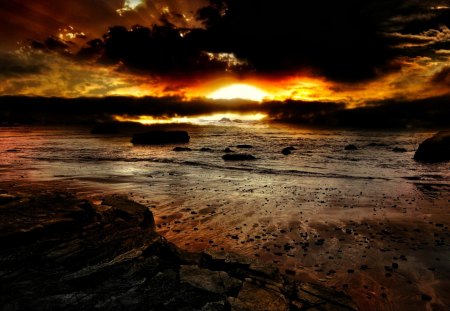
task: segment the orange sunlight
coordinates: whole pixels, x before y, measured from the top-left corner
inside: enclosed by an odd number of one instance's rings
[[[207,98],[214,99],[243,99],[255,101],[261,101],[264,99],[269,97],[269,94],[262,90],[256,87],[246,84],[234,84],[227,86],[223,87],[207,95]]]
[[[261,121],[267,117],[267,115],[262,113],[249,114],[227,113],[217,113],[217,114],[183,117],[176,117],[168,118],[160,117],[162,118],[157,118],[150,116],[128,117],[118,116],[114,116],[116,121],[125,122],[137,122],[145,125],[164,124],[187,123],[192,124],[203,125],[217,122],[222,123],[225,125],[232,122],[234,123],[258,121]]]

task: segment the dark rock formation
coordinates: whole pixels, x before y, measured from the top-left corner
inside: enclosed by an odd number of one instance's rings
[[[407,149],[398,147],[396,147],[392,149],[393,152],[402,153],[407,152]]]
[[[359,149],[355,146],[356,145],[350,144],[344,147],[346,148],[343,149],[350,151]]]
[[[186,143],[190,141],[190,137],[186,131],[151,131],[145,133],[137,134],[133,135],[131,143],[139,145],[156,145],[178,143]]]
[[[436,134],[432,137],[427,139],[420,144],[419,147],[415,153],[414,158],[415,160],[429,163],[446,161],[450,161],[450,131],[444,131]]]
[[[283,155],[288,155],[292,153],[290,152],[297,149],[292,146],[284,148],[281,152]]]
[[[212,149],[207,147],[203,147],[199,150],[202,152],[211,152],[212,150]]]
[[[68,193],[43,192],[30,194],[2,194],[4,200],[0,201],[0,297],[0,304],[4,310],[223,310],[309,310],[317,307],[321,310],[358,310],[348,297],[319,285],[298,282],[280,274],[277,268],[239,255],[209,249],[200,254],[188,253],[177,248],[155,232],[153,216],[149,209],[122,196],[107,196],[95,204],[79,199]]]
[[[110,123],[105,123],[101,124],[98,124],[93,127],[90,133],[92,134],[105,135],[109,135],[116,134],[120,133],[120,132],[116,124]]]
[[[242,144],[235,146],[240,149],[250,149],[254,147],[251,145],[245,144]]]
[[[173,150],[173,151],[180,152],[188,151],[192,151],[192,149],[187,147],[175,147]]]
[[[223,160],[228,161],[241,161],[250,160],[254,160],[256,159],[253,155],[247,154],[226,154],[222,156]]]
[[[230,153],[235,152],[233,150],[228,147],[224,149],[223,152],[228,153]]]

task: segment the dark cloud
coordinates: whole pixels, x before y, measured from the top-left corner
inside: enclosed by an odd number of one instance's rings
[[[101,40],[91,41],[78,53],[84,57],[91,55],[99,56],[101,62],[124,64],[123,68],[159,74],[200,73],[213,73],[230,71],[268,75],[284,75],[310,69],[332,80],[340,82],[353,82],[372,79],[384,73],[400,69],[394,59],[403,55],[413,56],[426,53],[429,45],[437,49],[447,49],[447,27],[442,22],[448,14],[445,9],[435,13],[429,5],[399,0],[369,0],[365,1],[349,0],[340,1],[328,0],[317,1],[263,0],[211,0],[210,5],[198,10],[197,17],[205,27],[192,29],[178,27],[168,21],[152,27],[135,26],[129,29],[117,26],[111,27]],[[241,62],[232,66],[223,59],[211,57],[212,53],[228,53]],[[429,14],[426,19],[410,18],[420,13]],[[408,46],[408,50],[398,48]]]
[[[431,79],[431,83],[435,84],[435,85],[449,88],[449,92],[450,90],[450,67],[444,67],[443,69],[438,72],[434,75],[433,75]]]
[[[277,122],[283,122],[302,126],[323,127],[386,129],[448,128],[450,116],[449,95],[421,100],[407,101],[399,101],[389,100],[373,103],[369,106],[352,109],[346,109],[345,105],[331,102],[275,101],[260,103],[248,101],[230,101],[194,100],[187,102],[177,97],[155,98],[151,97],[141,98],[119,97],[93,98],[78,98],[72,99],[62,98],[20,97],[0,97],[0,122],[17,122],[71,124],[78,123],[90,124],[100,121],[105,122],[114,120],[113,116],[131,117],[148,116],[164,119],[175,117],[207,115],[217,113],[236,113],[240,114],[259,113],[264,113],[268,115],[268,121]]]
[[[78,60],[93,60],[105,64],[120,64],[119,69],[168,76],[233,72],[239,74],[281,75],[294,74],[306,70],[338,82],[358,82],[372,79],[399,69],[398,58],[402,56],[434,56],[434,50],[450,50],[450,10],[444,6],[447,1],[427,0],[341,0],[302,1],[282,0],[198,0],[192,1],[170,0],[144,0],[139,3],[121,0],[37,1],[13,0],[0,2],[0,41],[12,43],[19,40],[30,38],[29,45],[38,50],[55,51]],[[15,34],[8,36],[8,29],[13,29]]]
[[[0,78],[5,78],[38,74],[44,71],[48,67],[41,62],[37,62],[25,55],[10,53],[0,53]]]

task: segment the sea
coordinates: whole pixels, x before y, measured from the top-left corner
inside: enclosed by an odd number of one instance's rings
[[[19,184],[48,183],[54,188],[72,191],[95,202],[105,195],[116,194],[125,195],[149,207],[154,214],[158,231],[170,241],[187,251],[199,251],[209,248],[234,252],[271,264],[300,281],[314,281],[349,294],[363,310],[450,310],[450,304],[450,189],[450,162],[427,164],[413,160],[414,152],[423,140],[433,135],[434,131],[370,131],[302,128],[288,125],[251,122],[208,123],[200,125],[174,125],[173,128],[187,130],[191,138],[189,143],[181,145],[135,146],[130,142],[133,133],[128,131],[115,135],[93,135],[87,126],[18,126],[0,127],[0,186],[6,182]],[[236,153],[249,153],[257,159],[249,161],[224,161],[222,157],[227,146]],[[174,152],[174,146],[189,147],[191,151]],[[281,154],[283,149],[292,146],[294,150],[288,155]],[[357,150],[344,150],[348,144],[356,145]],[[423,293],[432,298],[431,302],[423,299]],[[242,149],[237,146],[250,144],[251,148]]]

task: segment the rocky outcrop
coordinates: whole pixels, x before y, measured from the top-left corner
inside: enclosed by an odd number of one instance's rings
[[[190,141],[190,137],[186,131],[162,131],[156,130],[148,132],[139,134],[133,135],[131,142],[136,145],[158,145],[167,144],[182,143],[186,143]]]
[[[241,161],[254,160],[257,158],[252,155],[248,154],[241,154],[237,153],[239,154],[226,154],[222,156],[222,159],[226,161]]]
[[[183,152],[192,151],[192,149],[187,147],[175,147],[173,150],[173,151],[178,152]]]
[[[356,145],[350,144],[346,146],[345,146],[344,150],[351,151],[359,149],[355,146]]]
[[[245,144],[242,144],[235,146],[240,149],[250,149],[254,147],[251,145]]]
[[[182,251],[155,233],[152,213],[147,207],[129,200],[123,196],[107,196],[94,203],[78,199],[71,194],[42,192],[30,194],[2,194],[4,200],[0,201],[0,290],[0,304],[4,310],[205,310],[311,310],[315,308],[326,310],[357,310],[348,297],[318,285],[295,281],[279,273],[277,268],[239,255],[209,249],[199,254]]]
[[[294,150],[296,150],[296,148],[292,146],[288,147],[287,147],[283,149],[282,149],[281,153],[284,155],[287,155],[292,154],[290,153]]]
[[[450,131],[444,131],[436,134],[432,137],[427,139],[420,144],[416,152],[415,151],[414,159],[418,161],[426,162],[430,163],[437,162],[450,161]]]
[[[402,153],[408,152],[407,151],[407,149],[399,147],[396,147],[392,149],[393,152]]]

